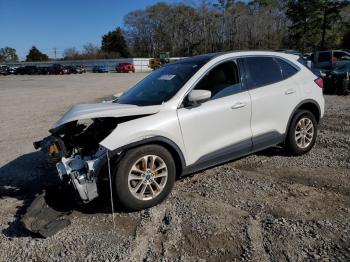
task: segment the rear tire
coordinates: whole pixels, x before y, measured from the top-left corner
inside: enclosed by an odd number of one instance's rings
[[[316,140],[317,134],[317,122],[315,117],[310,111],[302,110],[298,110],[293,117],[290,125],[286,139],[286,147],[289,153],[293,155],[298,156],[302,155],[310,151],[314,145]]]
[[[122,205],[128,210],[132,211],[136,211],[152,207],[163,201],[170,193],[174,184],[176,175],[176,168],[174,160],[171,154],[164,147],[157,145],[147,145],[135,148],[134,148],[127,151],[120,161],[117,168],[114,173],[114,186],[117,198]]]

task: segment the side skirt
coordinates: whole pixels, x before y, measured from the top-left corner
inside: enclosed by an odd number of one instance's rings
[[[231,161],[235,160],[240,158],[265,149],[279,144],[285,141],[285,135],[277,132],[270,132],[238,143],[219,150],[213,152],[206,155],[202,157],[193,164],[188,166],[183,169],[182,175],[187,175],[193,173]]]

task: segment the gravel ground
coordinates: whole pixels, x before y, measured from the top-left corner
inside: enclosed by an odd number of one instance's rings
[[[64,76],[13,76],[0,78],[0,135],[0,261],[118,261],[123,260],[130,261],[293,261],[315,260],[330,261],[350,261],[350,97],[326,96],[326,113],[321,125],[316,146],[310,153],[301,157],[288,157],[280,148],[273,148],[178,180],[171,195],[165,202],[151,209],[133,213],[125,213],[118,210],[115,215],[116,228],[114,230],[108,201],[100,200],[72,211],[69,217],[73,223],[49,239],[38,238],[26,232],[20,224],[19,219],[34,196],[48,184],[49,178],[55,176],[55,171],[47,165],[43,156],[32,148],[32,142],[47,135],[47,130],[55,120],[73,104],[79,102],[89,102],[127,88],[145,76],[144,74],[88,74]]]

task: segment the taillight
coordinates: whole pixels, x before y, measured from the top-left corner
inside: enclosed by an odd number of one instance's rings
[[[325,87],[324,86],[324,82],[322,78],[317,78],[315,81],[316,84],[321,88]]]

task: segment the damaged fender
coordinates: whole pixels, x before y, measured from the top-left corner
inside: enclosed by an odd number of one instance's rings
[[[119,124],[113,132],[102,141],[99,144],[110,151],[118,151],[118,149],[123,147],[129,144],[137,142],[148,138],[160,136],[165,138],[173,142],[178,146],[186,160],[186,153],[182,138],[181,130],[179,125],[176,111],[162,111],[155,115],[151,115],[125,122]],[[156,120],[160,118],[166,119],[166,121],[160,122]],[[138,126],[143,127],[138,130]]]

